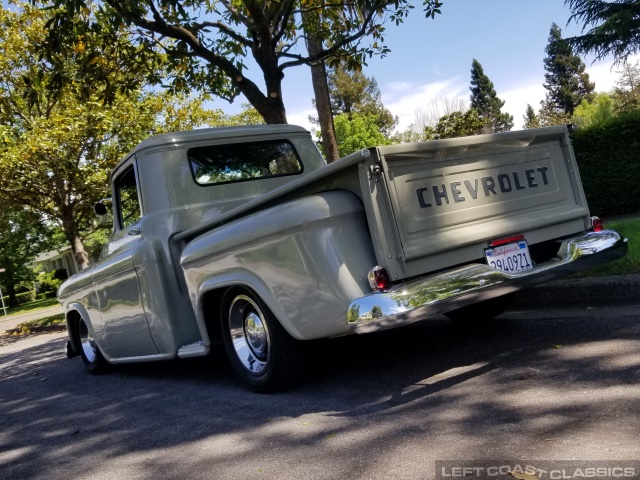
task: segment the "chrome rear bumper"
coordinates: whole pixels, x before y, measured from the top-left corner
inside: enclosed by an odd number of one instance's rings
[[[627,239],[623,239],[616,231],[604,230],[599,232],[590,232],[564,240],[556,256],[551,260],[524,272],[510,274],[498,271],[484,264],[473,264],[406,283],[397,285],[387,291],[374,293],[354,300],[350,305],[347,317],[348,324],[355,333],[366,333],[393,328],[425,319],[431,315],[449,311],[573,273],[587,269],[593,266],[623,257],[627,249]]]

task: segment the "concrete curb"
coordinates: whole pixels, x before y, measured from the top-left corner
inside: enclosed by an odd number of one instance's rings
[[[515,306],[537,306],[549,304],[588,303],[616,302],[640,300],[640,274],[630,274],[617,276],[595,277],[576,279],[567,279],[557,280],[518,292],[514,302]]]

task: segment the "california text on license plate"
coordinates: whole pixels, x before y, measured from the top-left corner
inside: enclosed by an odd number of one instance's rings
[[[526,241],[523,240],[516,243],[509,244],[485,250],[485,257],[488,264],[492,267],[501,271],[508,273],[520,272],[529,270],[533,268],[531,259]]]

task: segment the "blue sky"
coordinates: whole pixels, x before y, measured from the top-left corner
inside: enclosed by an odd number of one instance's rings
[[[384,59],[372,58],[364,71],[366,75],[375,77],[381,90],[383,102],[400,120],[400,128],[404,129],[415,120],[417,110],[429,108],[430,103],[444,97],[462,97],[468,100],[471,64],[474,57],[478,60],[493,83],[500,98],[507,101],[503,110],[513,114],[516,128],[520,128],[527,102],[537,109],[545,93],[543,88],[545,51],[551,23],[558,23],[565,38],[579,33],[581,27],[573,23],[566,25],[571,13],[562,0],[443,0],[442,14],[433,20],[422,17],[421,1],[414,1],[416,7],[406,21],[398,27],[392,24],[387,25],[385,42],[391,51]],[[303,66],[285,70],[283,93],[289,122],[309,127],[307,116],[314,113],[311,102],[312,92],[308,68]],[[592,58],[584,58],[588,70],[599,91],[607,91],[613,87],[616,75],[610,61],[592,64]],[[240,101],[236,100],[233,106],[216,101],[218,107],[230,112],[238,110]]]

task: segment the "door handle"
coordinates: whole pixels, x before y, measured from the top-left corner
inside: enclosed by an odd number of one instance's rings
[[[129,230],[128,229],[127,235],[134,236],[139,235],[141,234],[141,230],[140,227],[134,227]]]

